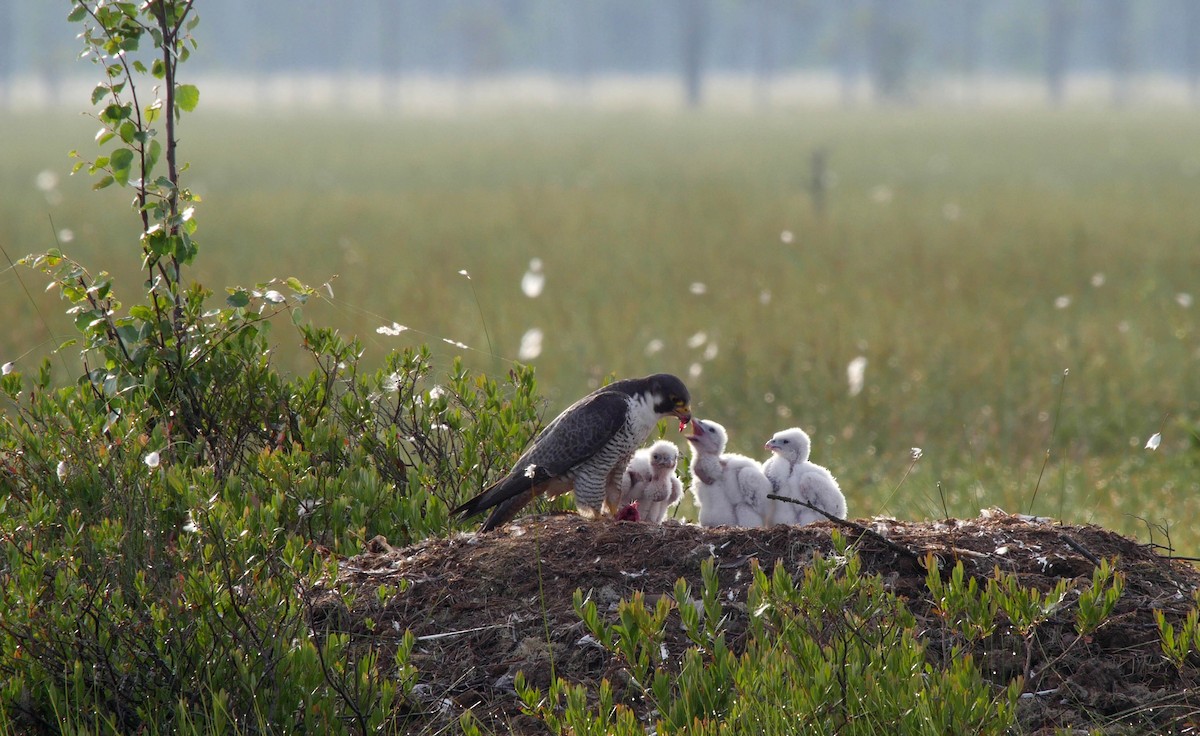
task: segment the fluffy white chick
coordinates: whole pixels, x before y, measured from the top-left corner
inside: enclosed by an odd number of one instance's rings
[[[727,433],[722,425],[709,420],[692,419],[692,433],[687,438],[692,447],[693,460],[691,466],[693,481],[691,489],[700,510],[699,521],[702,526],[714,526],[725,525],[747,527],[760,527],[765,525],[769,501],[766,497],[772,488],[758,462],[746,456],[724,452],[727,442]]]
[[[670,441],[660,440],[648,448],[644,448],[636,452],[621,479],[621,507],[638,501],[641,519],[650,523],[662,523],[669,507],[679,502],[682,497],[682,483],[675,474],[679,453],[677,446]]]
[[[839,518],[847,518],[847,504],[835,478],[825,467],[810,462],[811,439],[801,428],[789,428],[776,433],[764,446],[774,454],[763,465],[763,470],[777,495],[798,499]],[[770,517],[773,523],[803,525],[816,521],[824,521],[826,517],[804,506],[783,501],[772,500]]]

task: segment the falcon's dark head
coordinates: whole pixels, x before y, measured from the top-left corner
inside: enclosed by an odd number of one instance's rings
[[[670,374],[656,374],[643,379],[647,384],[647,389],[652,397],[655,412],[661,415],[674,415],[680,419],[679,428],[681,432],[691,420],[690,397],[688,389],[678,377]]]

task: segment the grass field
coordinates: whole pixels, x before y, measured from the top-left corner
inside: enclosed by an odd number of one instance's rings
[[[689,378],[697,414],[726,424],[733,450],[762,457],[761,444],[779,428],[800,424],[814,436],[814,457],[840,477],[854,516],[973,516],[988,505],[1094,523],[1161,543],[1166,527],[1179,555],[1200,555],[1200,304],[1200,129],[1193,111],[1108,112],[971,111],[809,112],[775,116],[551,115],[415,120],[198,116],[185,120],[181,145],[192,185],[202,196],[196,278],[215,290],[292,275],[315,285],[331,280],[335,299],[306,307],[306,317],[364,337],[369,355],[429,340],[446,364],[458,350],[441,338],[467,343],[470,366],[503,371],[531,327],[544,331],[544,349],[533,362],[553,412],[604,378],[671,370]],[[62,248],[94,269],[114,271],[129,304],[140,290],[136,221],[113,204],[130,196],[116,188],[93,194],[85,177],[66,178],[72,147],[91,155],[94,124],[72,113],[6,116],[0,126],[7,142],[0,182],[0,243],[13,258],[52,247],[54,230],[73,233]],[[1,358],[27,368],[72,332],[60,303],[37,273],[22,269],[3,276]],[[825,215],[814,212],[808,193],[812,152],[827,150],[831,183]],[[276,326],[280,365],[306,370],[290,324]],[[523,295],[520,281],[533,257],[544,263],[545,289],[536,299]],[[850,395],[846,367],[858,356],[867,359],[861,393]],[[395,321],[413,329],[395,338],[376,334],[375,327]],[[45,170],[59,175],[48,193],[36,185]],[[1142,447],[1155,431],[1164,439],[1156,452]]]

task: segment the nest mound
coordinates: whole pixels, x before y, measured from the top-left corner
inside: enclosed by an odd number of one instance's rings
[[[545,733],[542,725],[521,714],[511,685],[518,670],[543,689],[548,685],[552,657],[557,674],[572,682],[596,685],[603,676],[618,681],[618,662],[603,649],[581,641],[587,632],[572,607],[573,592],[580,588],[605,610],[640,590],[651,601],[670,592],[680,577],[699,590],[701,561],[714,557],[726,600],[745,602],[752,558],[768,571],[779,561],[796,577],[815,554],[832,552],[832,523],[760,529],[706,528],[673,522],[658,526],[632,522],[589,522],[570,514],[523,518],[493,533],[430,539],[401,550],[376,537],[362,554],[341,562],[337,589],[310,590],[314,628],[340,628],[385,649],[408,628],[419,638],[411,659],[421,675],[415,692],[423,707],[410,715],[417,730],[451,722],[467,707],[498,732]],[[967,574],[986,579],[996,568],[1017,576],[1022,585],[1049,591],[1060,579],[1076,579],[1085,588],[1099,559],[1117,558],[1117,569],[1126,575],[1125,592],[1109,620],[1086,641],[1076,641],[1073,606],[1067,606],[1037,630],[1031,671],[1038,673],[1034,691],[1028,684],[1019,706],[1020,729],[1032,734],[1064,727],[1102,727],[1107,731],[1137,733],[1178,729],[1200,721],[1200,697],[1191,688],[1200,675],[1195,661],[1178,670],[1163,657],[1153,611],[1160,608],[1175,623],[1190,611],[1200,575],[1189,563],[1160,556],[1153,548],[1095,526],[1064,526],[1037,519],[993,513],[977,519],[910,522],[882,519],[846,524],[841,529],[861,558],[863,572],[882,575],[889,590],[902,597],[917,618],[931,660],[940,655],[942,621],[931,610],[923,559],[930,552],[951,565],[961,560]],[[1024,642],[1003,626],[975,652],[986,677],[1002,685],[1025,669]],[[729,640],[736,649],[745,626],[745,610],[727,605]],[[384,584],[403,590],[381,600],[376,590]],[[672,655],[688,646],[679,633],[680,641],[668,641]]]

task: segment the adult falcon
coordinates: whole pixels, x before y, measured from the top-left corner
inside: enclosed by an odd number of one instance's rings
[[[452,512],[467,517],[492,509],[481,530],[489,531],[505,523],[534,498],[540,495],[553,497],[574,489],[576,508],[585,516],[598,517],[605,512],[615,516],[620,496],[620,479],[631,458],[660,420],[671,415],[678,417],[680,432],[691,419],[689,390],[678,377],[668,374],[656,374],[642,378],[620,380],[594,391],[571,405],[544,428],[506,476],[457,508]]]

